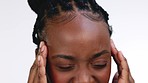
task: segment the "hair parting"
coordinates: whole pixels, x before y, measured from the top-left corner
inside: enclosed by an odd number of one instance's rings
[[[100,6],[97,4],[96,0],[28,0],[28,2],[32,10],[36,13],[38,17],[37,17],[32,36],[33,37],[33,41],[36,45],[40,45],[39,44],[41,40],[40,38],[40,34],[41,34],[45,24],[45,18],[51,19],[51,20],[56,16],[60,15],[62,11],[63,12],[71,12],[75,11],[74,8],[75,7],[80,11],[87,11],[97,14],[99,14],[100,17],[97,17],[99,18],[101,17],[108,25],[109,26],[108,28],[110,35],[112,34],[112,29],[109,25],[108,22],[109,18],[107,17],[109,16],[107,12]]]

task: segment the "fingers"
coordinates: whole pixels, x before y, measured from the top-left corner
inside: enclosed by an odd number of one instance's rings
[[[129,75],[130,71],[129,73],[129,67],[127,61],[124,57],[121,51],[120,53],[119,51],[118,56],[118,57],[120,61],[120,66],[119,64],[121,73],[120,76],[120,78],[126,82],[124,83],[128,83],[129,79]]]
[[[111,46],[111,50],[112,56],[114,60],[117,65],[118,71],[119,69],[118,73],[120,73],[120,69],[119,68],[120,62],[118,58],[118,50],[117,50],[113,41],[112,39],[110,42]]]
[[[39,80],[39,71],[38,73],[39,69],[39,59],[40,55],[38,55],[36,59],[37,59],[37,69],[32,83],[40,83]]]
[[[47,83],[46,72],[43,58],[42,56],[39,56],[39,66],[38,70],[39,74],[39,79],[40,83]]]
[[[32,67],[31,67],[29,76],[28,83],[47,83],[46,72],[45,70],[46,68],[45,69],[46,65],[47,51],[47,47],[46,47],[44,42],[41,42],[39,48],[37,55],[36,54],[36,59]]]
[[[47,52],[47,45],[46,47],[45,42],[42,41],[40,44],[39,48],[40,50],[40,54],[43,58],[44,64],[46,66]]]
[[[130,72],[130,74],[129,79],[131,83],[135,83],[135,81],[132,76]]]
[[[36,59],[33,64],[30,70],[29,79],[28,78],[28,83],[33,83],[37,70],[38,63],[36,62],[38,62],[37,59]]]
[[[116,74],[113,79],[113,82],[111,83],[134,83],[134,81],[131,75],[127,60],[126,59],[123,55],[122,52],[117,50],[112,40],[111,41],[111,48],[113,59],[114,59],[116,63],[118,68],[118,72]]]
[[[121,78],[125,80],[126,78],[127,80],[126,79],[127,83],[130,82],[131,83],[135,83],[135,82],[132,76],[129,68],[128,63],[126,59],[123,55],[122,52],[119,52],[120,55],[119,58],[121,62],[121,68],[122,68],[121,72],[122,70],[121,74]]]
[[[112,39],[110,42],[111,46],[111,50],[112,56],[116,63],[117,64],[118,64],[119,66],[120,62],[118,59],[118,55],[117,57],[118,51],[119,50],[117,50],[113,41]]]
[[[37,58],[38,62],[38,66],[34,80],[32,83],[47,83],[46,73],[44,63],[43,58],[40,54]]]

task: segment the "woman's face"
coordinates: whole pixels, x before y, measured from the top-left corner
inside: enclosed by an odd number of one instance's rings
[[[110,40],[110,35],[109,37],[108,27],[106,23],[102,21],[93,21],[87,18],[82,15],[77,15],[74,19],[66,23],[52,24],[46,26],[46,37],[48,48],[48,64],[50,64],[53,79],[54,83],[108,83],[110,75],[111,69],[111,59]]]

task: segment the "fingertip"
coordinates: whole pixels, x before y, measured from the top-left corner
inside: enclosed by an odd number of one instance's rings
[[[41,41],[40,46],[40,51],[44,56],[46,54],[47,56],[47,46],[46,46],[44,41]]]
[[[43,43],[45,42],[41,41],[39,47],[40,48],[45,44]]]
[[[115,45],[112,39],[110,39],[110,41],[111,47],[115,48]]]
[[[112,39],[110,40],[111,50],[112,56],[117,55],[118,51]]]
[[[41,49],[41,54],[45,49],[45,47],[43,46],[39,49]]]
[[[42,58],[43,64],[46,65],[47,53],[47,49],[46,45],[44,45],[41,47],[42,51],[40,54]]]
[[[48,47],[44,46],[43,45],[41,55],[43,58],[44,59],[48,58],[47,57],[47,48]]]

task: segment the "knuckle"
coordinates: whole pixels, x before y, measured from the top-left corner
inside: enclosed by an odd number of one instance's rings
[[[32,71],[37,68],[37,65],[35,63],[31,66],[30,71]]]
[[[123,60],[126,62],[127,62],[127,58],[126,60],[125,56]]]
[[[46,76],[46,73],[39,73],[38,77],[39,75],[39,78]]]

